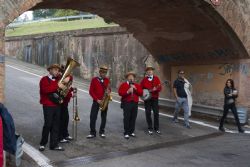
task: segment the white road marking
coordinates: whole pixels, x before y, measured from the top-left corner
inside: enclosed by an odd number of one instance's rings
[[[36,161],[39,166],[46,167],[54,167],[48,163],[50,163],[50,161],[46,156],[41,153],[36,149],[30,145],[26,143],[24,143],[23,148],[24,152],[26,152],[32,159]],[[190,122],[197,124],[201,126],[210,127],[208,128],[218,129],[218,126],[210,125],[212,124],[205,123],[201,121],[190,120]],[[14,69],[31,75],[41,78],[43,76],[35,74],[34,73],[23,70],[10,65],[5,65],[7,66]],[[174,117],[171,115],[162,113],[158,113],[162,116],[168,117],[170,118]],[[227,130],[226,131],[226,132],[231,133],[238,133],[237,131]],[[81,89],[77,89],[85,93],[89,93],[88,91]],[[116,100],[112,100],[112,101],[117,103],[121,103],[121,102]],[[140,107],[139,106],[139,110],[145,111],[145,109]],[[245,133],[250,134],[250,131],[245,131]],[[184,118],[180,118],[178,119],[184,120]],[[115,94],[117,94],[116,92]]]
[[[41,153],[36,149],[27,143],[25,142],[22,147],[24,152],[30,156],[39,166],[44,167],[52,167],[54,166],[50,165],[50,161],[45,155]]]
[[[39,75],[26,71],[15,67],[10,65],[5,65],[19,71],[29,74],[34,76],[41,77],[43,76]]]

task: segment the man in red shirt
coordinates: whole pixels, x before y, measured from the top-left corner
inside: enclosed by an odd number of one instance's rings
[[[154,116],[154,128],[155,132],[159,134],[161,133],[159,129],[159,108],[158,103],[159,93],[161,90],[161,83],[159,78],[155,75],[153,73],[154,68],[152,66],[148,66],[145,70],[146,71],[146,75],[141,82],[141,85],[142,89],[148,89],[151,93],[151,98],[147,100],[144,101],[145,111],[146,118],[148,126],[148,132],[151,136],[153,133],[152,121],[151,116],[151,110],[153,110]]]
[[[73,139],[69,134],[68,130],[69,116],[68,105],[70,101],[72,96],[73,88],[71,87],[67,95],[63,100],[63,103],[61,105],[61,109],[60,126],[60,130],[59,139],[60,143],[67,143],[71,140]],[[62,76],[65,70],[65,66],[63,65],[61,65],[61,76]],[[73,81],[73,77],[71,74],[69,77],[69,82],[71,82],[71,86]]]
[[[123,120],[124,124],[124,137],[125,139],[129,139],[130,135],[132,137],[135,137],[135,132],[134,134],[136,119],[138,111],[138,106],[139,96],[143,95],[142,94],[142,90],[140,85],[136,83],[135,82],[135,73],[131,71],[126,74],[127,81],[121,84],[119,88],[118,92],[121,97],[121,107],[123,108],[124,114],[123,112],[124,118]]]
[[[58,83],[59,78],[58,77],[60,67],[58,64],[54,64],[50,66],[46,69],[50,72],[49,73],[48,75],[43,77],[40,81],[40,102],[43,106],[44,122],[44,124],[42,132],[42,138],[40,144],[39,150],[43,152],[48,141],[48,137],[50,133],[50,146],[49,146],[51,150],[64,151],[64,149],[58,145],[59,128],[60,120],[60,113],[61,111],[60,104],[56,104],[52,99],[51,101],[50,94],[57,92],[58,88],[60,88],[64,89],[66,87],[62,84]]]
[[[99,76],[97,77],[92,78],[91,85],[90,83],[89,93],[93,100],[93,102],[90,115],[90,134],[86,137],[89,139],[96,137],[96,122],[100,105],[104,97],[106,90],[109,95],[111,93],[110,84],[110,80],[106,77],[108,69],[108,67],[106,66],[101,66],[99,70]],[[105,138],[105,129],[107,113],[107,108],[106,110],[101,112],[101,123],[100,127],[99,132],[100,137]]]

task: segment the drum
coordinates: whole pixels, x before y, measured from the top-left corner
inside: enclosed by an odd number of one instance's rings
[[[149,90],[147,89],[143,89],[143,96],[142,94],[141,99],[145,101],[150,99],[151,98],[151,94]]]

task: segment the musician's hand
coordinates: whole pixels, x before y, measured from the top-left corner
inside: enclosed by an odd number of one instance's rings
[[[97,100],[97,103],[100,104],[101,104],[102,100]]]
[[[69,76],[67,77],[63,80],[64,83],[68,83],[70,81],[70,77]]]
[[[129,88],[127,92],[128,94],[133,92],[133,88],[131,88],[133,87]]]
[[[60,83],[58,83],[58,87],[61,89],[65,90],[66,88],[66,86],[64,84]]]
[[[153,87],[152,91],[156,91],[158,89],[155,87]]]
[[[131,85],[131,88],[136,90],[137,89],[135,85]]]

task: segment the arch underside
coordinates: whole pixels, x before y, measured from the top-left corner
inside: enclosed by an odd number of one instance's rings
[[[245,58],[249,58],[248,54],[242,43],[234,32],[224,19],[218,14],[210,4],[201,0],[191,0],[187,1],[179,0],[157,0],[135,0],[131,1],[113,0],[93,0],[89,1],[83,0],[45,0],[42,2],[37,4],[33,9],[47,8],[55,8],[74,9],[82,11],[85,11],[97,14],[104,18],[108,22],[115,22],[124,27],[136,37],[149,51],[160,64],[179,64],[183,62],[188,63],[211,63],[228,60]]]

